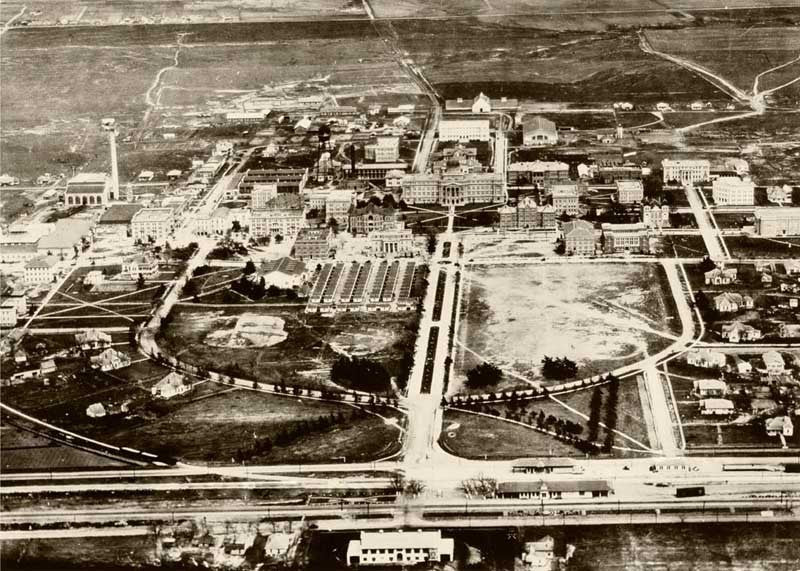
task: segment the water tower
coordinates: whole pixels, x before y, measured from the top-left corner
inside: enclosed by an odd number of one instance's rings
[[[111,158],[111,176],[112,180],[111,199],[116,200],[119,198],[119,186],[118,167],[116,141],[117,130],[115,118],[105,118],[101,120],[102,128],[108,132],[109,143]]]

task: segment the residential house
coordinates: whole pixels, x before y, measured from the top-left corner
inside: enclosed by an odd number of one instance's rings
[[[709,349],[700,349],[687,352],[687,364],[704,368],[721,368],[725,366],[726,362],[726,356],[724,353],[713,351]]]
[[[102,403],[97,402],[88,406],[86,410],[86,415],[92,418],[100,418],[105,417],[107,413],[105,408]]]
[[[591,255],[595,253],[595,233],[592,223],[584,220],[574,220],[576,221],[565,222],[562,228],[565,245],[565,253],[569,254],[586,255]]]
[[[131,362],[130,357],[126,354],[109,347],[101,353],[97,355],[90,357],[90,363],[93,368],[106,372],[129,366]]]
[[[450,538],[443,538],[440,530],[408,532],[402,530],[381,532],[361,531],[359,539],[349,541],[347,550],[346,561],[348,566],[370,566],[374,565],[385,566],[412,566],[420,564],[441,563],[448,563],[454,560],[454,540]]]
[[[752,367],[751,363],[735,355],[734,360],[736,367],[737,373],[741,375],[748,375],[752,373]]]
[[[728,268],[720,267],[704,273],[705,285],[729,285],[736,282],[737,278],[737,268]]]
[[[159,268],[157,259],[148,255],[135,255],[123,258],[122,270],[122,274],[127,275],[132,280],[137,280],[139,275],[142,275],[144,278],[149,279],[157,276],[159,272]]]
[[[727,385],[724,381],[712,379],[701,379],[693,382],[693,392],[702,398],[717,397],[723,397],[727,392]]]
[[[524,549],[521,558],[525,569],[531,571],[552,571],[556,562],[554,555],[555,547],[555,541],[552,537],[548,535],[534,542],[525,542]]]
[[[776,351],[770,351],[763,353],[762,358],[767,374],[779,374],[783,372],[785,364],[782,355]]]
[[[277,532],[270,535],[267,540],[264,548],[266,556],[276,559],[285,558],[292,542],[292,534]]]
[[[613,491],[608,481],[603,480],[540,481],[505,481],[497,483],[497,497],[505,499],[572,499],[585,498],[608,497]]]
[[[54,372],[57,370],[54,359],[50,359],[41,362],[40,364],[39,371],[41,375],[49,374]]]
[[[76,344],[83,350],[103,349],[111,346],[112,340],[111,335],[96,329],[88,329],[75,335]]]
[[[715,416],[730,415],[736,411],[733,403],[731,400],[720,398],[709,398],[700,401],[701,415],[711,415]]]
[[[183,375],[176,372],[170,372],[151,388],[152,395],[158,398],[169,399],[183,394],[187,392],[191,389],[191,385],[186,380]]]
[[[734,322],[732,323],[723,325],[721,331],[722,338],[732,343],[735,343],[760,340],[762,336],[762,332],[754,327],[740,322]]]
[[[714,302],[714,306],[716,310],[722,313],[731,313],[736,312],[743,308],[745,303],[742,295],[734,293],[726,293],[728,292],[718,295],[713,298]]]
[[[765,424],[766,431],[768,436],[777,436],[781,435],[785,437],[789,437],[793,436],[793,422],[789,416],[779,416],[767,420]]]
[[[750,409],[753,415],[757,415],[766,413],[775,410],[778,406],[775,400],[768,398],[753,398],[750,402]]]
[[[86,286],[94,286],[102,284],[104,282],[105,278],[103,271],[99,270],[92,270],[85,275],[82,283]]]

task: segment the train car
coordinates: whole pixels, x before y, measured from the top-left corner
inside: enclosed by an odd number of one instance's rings
[[[723,464],[722,471],[776,471],[776,467],[770,464],[758,463],[735,463],[733,464]]]
[[[705,495],[705,488],[702,486],[691,486],[687,487],[682,487],[676,488],[675,493],[676,498],[700,497]]]

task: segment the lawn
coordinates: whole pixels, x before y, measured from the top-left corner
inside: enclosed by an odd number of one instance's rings
[[[699,235],[666,235],[661,238],[662,249],[665,255],[682,258],[684,257],[701,258],[706,256],[707,252],[703,238]]]
[[[670,344],[669,336],[679,325],[674,314],[674,304],[660,264],[609,265],[543,264],[527,266],[472,266],[464,272],[461,311],[455,359],[455,372],[452,392],[462,391],[467,371],[485,359],[505,371],[501,386],[487,389],[529,388],[532,382],[548,382],[540,375],[540,364],[544,356],[570,358],[579,364],[578,378],[605,372],[642,359],[646,350],[652,354]]]
[[[167,328],[160,334],[159,343],[165,351],[191,363],[213,370],[248,376],[266,382],[305,386],[334,388],[329,382],[330,364],[341,355],[356,355],[380,361],[393,377],[403,372],[403,354],[412,347],[416,339],[417,313],[369,314],[341,314],[331,317],[305,313],[302,307],[229,306],[223,309],[212,309],[183,304],[172,311]],[[237,333],[243,325],[247,325],[247,332]],[[265,336],[266,328],[269,322],[269,334]]]
[[[491,459],[496,460],[535,456],[582,456],[577,448],[561,442],[546,434],[498,419],[458,411],[448,410],[444,412],[443,429],[439,442],[443,449],[457,456],[474,459]]]
[[[256,441],[268,438],[274,441],[278,432],[302,420],[309,420],[341,413],[349,418],[355,409],[341,404],[298,399],[243,390],[234,390],[192,402],[187,402],[154,419],[143,420],[120,430],[106,428],[106,440],[112,443],[179,457],[188,461],[231,462],[237,450]],[[251,462],[278,463],[299,463],[336,461],[336,457],[346,456],[348,461],[370,461],[386,456],[397,450],[398,429],[374,417],[356,419],[324,433],[315,433],[284,447],[275,446],[270,453],[252,457]]]
[[[795,237],[791,238],[780,237],[778,238],[765,238],[742,236],[726,236],[724,240],[733,258],[758,258],[762,257],[775,258],[796,258],[800,257],[800,238]]]

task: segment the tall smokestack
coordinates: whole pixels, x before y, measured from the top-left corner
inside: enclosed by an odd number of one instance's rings
[[[111,155],[111,164],[112,190],[113,200],[119,200],[119,190],[118,166],[116,140],[116,130],[109,130],[109,143]]]
[[[356,148],[354,144],[350,146],[351,171],[351,177],[356,179]]]

